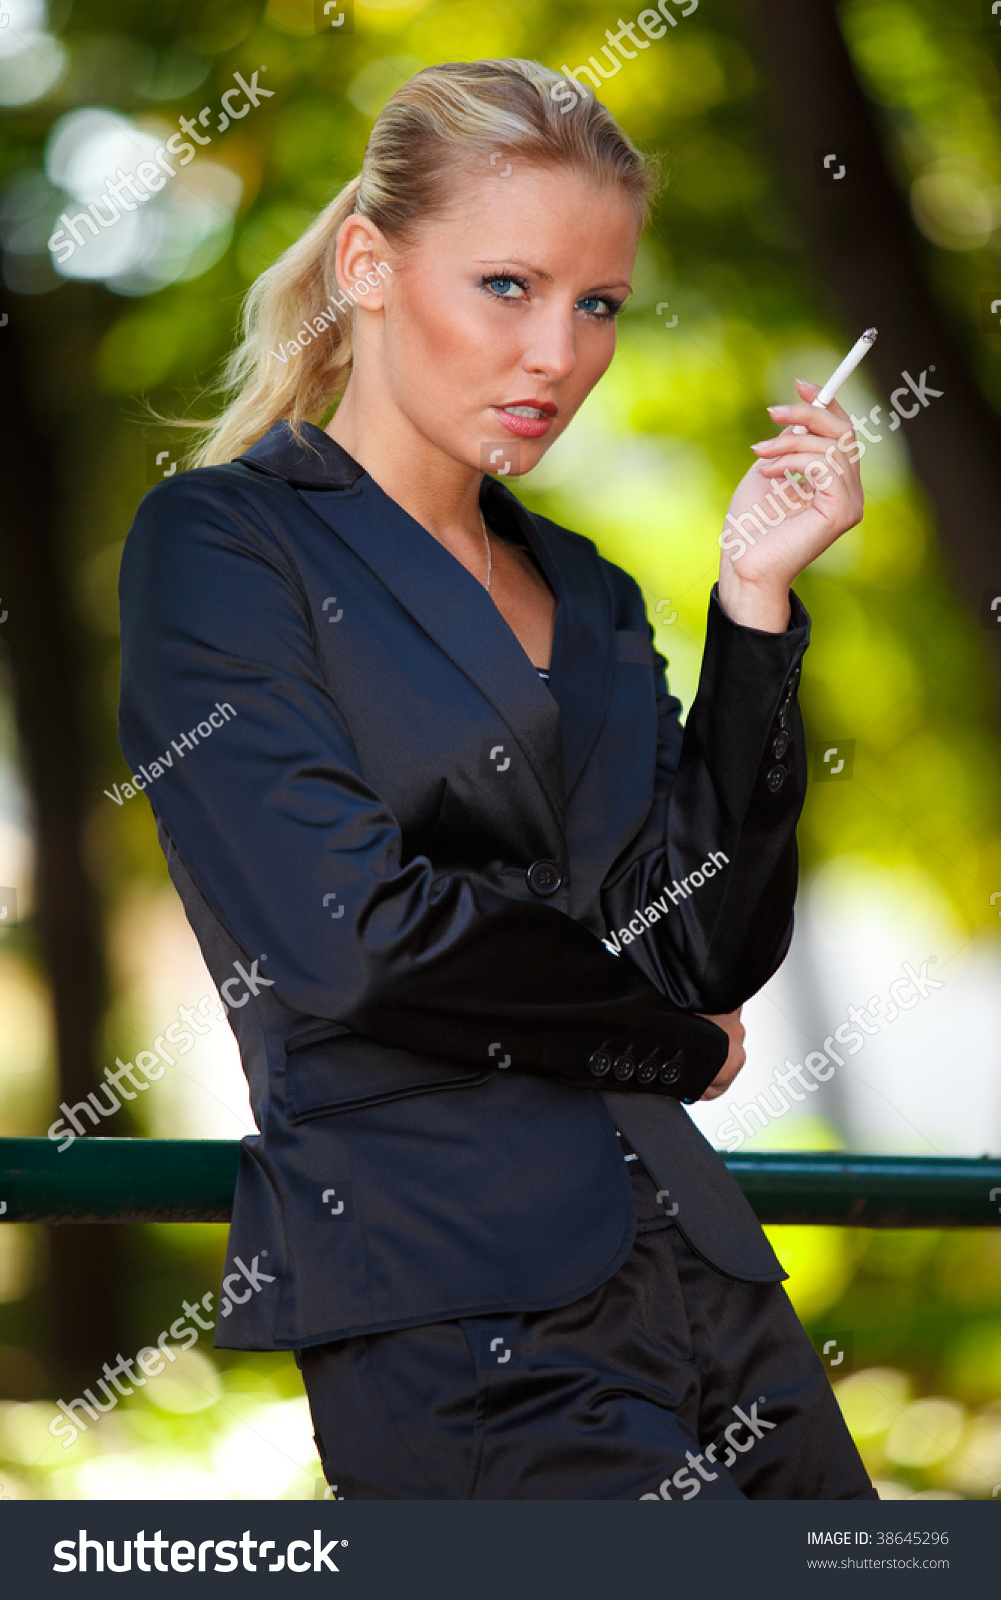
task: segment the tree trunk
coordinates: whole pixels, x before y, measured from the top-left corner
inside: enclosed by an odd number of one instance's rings
[[[3,444],[3,498],[0,507],[0,593],[9,617],[2,630],[10,651],[16,716],[33,807],[37,854],[36,919],[52,997],[60,1098],[75,1103],[95,1086],[97,1054],[106,995],[102,923],[97,893],[84,865],[85,737],[80,689],[86,655],[68,596],[69,543],[60,480],[60,435],[68,420],[56,410],[46,418],[31,393],[39,372],[59,373],[58,320],[46,301],[20,298],[7,301],[9,322],[0,333],[0,438]],[[60,1384],[92,1381],[104,1361],[115,1358],[119,1336],[120,1246],[116,1229],[78,1225],[50,1228],[49,1284],[53,1378]]]
[[[759,71],[767,89],[778,137],[775,167],[786,172],[794,189],[797,215],[808,237],[815,274],[844,325],[846,349],[868,327],[875,324],[880,335],[865,365],[888,395],[906,384],[903,371],[943,392],[902,425],[914,471],[930,495],[943,545],[965,596],[989,619],[989,593],[1001,596],[1001,560],[996,529],[1001,496],[1001,424],[970,375],[961,348],[923,272],[921,257],[931,248],[920,236],[885,163],[872,111],[857,81],[832,0],[760,0],[756,12]],[[884,407],[877,431],[885,435],[888,413]],[[824,154],[837,156],[824,174]],[[833,175],[843,164],[846,176],[835,181]],[[909,391],[906,406],[919,404]]]

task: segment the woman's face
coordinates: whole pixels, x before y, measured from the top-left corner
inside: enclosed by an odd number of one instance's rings
[[[416,429],[451,458],[481,470],[527,473],[562,432],[610,363],[615,346],[615,312],[628,294],[639,229],[634,205],[619,187],[600,188],[573,171],[535,167],[499,156],[481,179],[464,185],[448,218],[421,224],[414,244],[400,254],[383,245],[393,274],[382,282],[383,320],[357,316],[357,363],[364,363],[366,385],[375,376]],[[510,410],[528,406],[536,414],[524,416]]]

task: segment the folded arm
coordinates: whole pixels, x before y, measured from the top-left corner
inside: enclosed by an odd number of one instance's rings
[[[725,613],[714,590],[698,690],[683,731],[679,721],[680,703],[667,692],[663,659],[654,651],[659,725],[655,802],[640,833],[607,876],[602,901],[611,939],[674,1005],[710,1013],[732,1012],[764,984],[783,959],[790,942],[797,881],[796,826],[806,793],[807,757],[796,693],[800,661],[809,638],[809,619],[797,596],[790,594],[791,621],[783,634],[736,625]]]

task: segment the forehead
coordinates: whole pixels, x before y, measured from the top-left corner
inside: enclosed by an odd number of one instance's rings
[[[613,274],[617,280],[630,271],[640,230],[637,204],[619,183],[599,184],[575,169],[536,166],[500,154],[493,168],[484,156],[483,171],[467,170],[457,174],[445,213],[420,224],[414,238],[414,246],[487,265],[516,259],[552,276]]]

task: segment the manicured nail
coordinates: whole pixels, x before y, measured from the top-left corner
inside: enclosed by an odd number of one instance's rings
[[[777,413],[785,412],[789,409],[787,404],[782,403],[766,407],[766,409],[770,415],[774,415]]]

